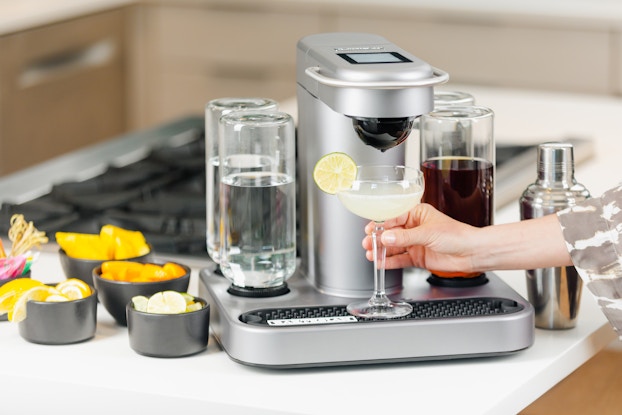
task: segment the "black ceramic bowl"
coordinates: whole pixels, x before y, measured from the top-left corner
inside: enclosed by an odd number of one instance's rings
[[[18,327],[21,337],[30,342],[39,344],[56,345],[76,343],[85,341],[94,337],[96,328],[97,312],[97,292],[92,287],[92,294],[86,298],[63,302],[49,302],[29,301],[26,305],[26,318],[18,323]]]
[[[139,311],[134,308],[131,301],[126,305],[128,330],[130,346],[137,353],[152,357],[180,357],[192,355],[201,352],[207,348],[209,329],[210,305],[203,299],[195,297],[195,301],[204,304],[203,308],[195,311],[177,314],[158,314]]]
[[[135,296],[142,295],[148,297],[158,292],[169,290],[181,292],[187,292],[189,284],[191,271],[187,266],[177,263],[187,271],[183,276],[172,279],[154,282],[130,282],[110,280],[101,277],[101,265],[92,271],[94,285],[98,292],[98,296],[99,300],[106,309],[120,325],[127,326],[126,306],[131,299]],[[159,266],[163,263],[157,263]]]
[[[77,278],[92,286],[94,285],[93,278],[93,270],[101,265],[101,264],[107,260],[91,260],[69,257],[63,249],[59,249],[59,255],[61,266],[67,278]],[[152,249],[150,252],[142,256],[133,258],[123,259],[125,260],[145,263],[153,260]]]

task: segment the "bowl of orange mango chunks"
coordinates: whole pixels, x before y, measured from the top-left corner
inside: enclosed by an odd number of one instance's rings
[[[7,314],[9,321],[18,324],[19,334],[26,340],[33,343],[54,345],[82,342],[90,339],[95,336],[97,313],[97,293],[95,289],[81,280],[73,278],[65,280],[57,284],[51,285],[32,279],[23,278],[11,281],[0,287],[0,314]]]
[[[141,232],[128,230],[112,225],[103,225],[98,234],[94,234],[59,232],[55,233],[56,241],[60,247],[59,254],[61,266],[67,278],[77,278],[93,286],[93,270],[101,265],[104,261],[113,260],[129,260],[139,262],[149,262],[152,258],[152,250]]]
[[[118,324],[123,326],[127,326],[126,306],[134,296],[148,297],[156,293],[169,290],[181,292],[187,292],[190,280],[191,271],[188,266],[174,262],[151,262],[143,263],[132,261],[106,261],[92,271],[94,286],[98,293],[99,300],[104,307],[112,316]]]

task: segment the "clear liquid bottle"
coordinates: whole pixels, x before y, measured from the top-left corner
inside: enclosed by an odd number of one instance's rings
[[[220,265],[223,275],[233,283],[228,293],[246,297],[263,297],[281,295],[289,291],[285,281],[294,274],[296,267],[296,227],[295,130],[293,118],[287,113],[275,111],[247,111],[233,112],[219,118],[219,127],[220,221]]]
[[[536,218],[555,213],[566,208],[577,204],[590,197],[589,191],[581,184],[576,181],[574,175],[574,157],[572,144],[554,142],[541,144],[538,148],[537,157],[537,180],[525,189],[519,201],[521,220]],[[576,324],[582,288],[582,282],[573,266],[527,270],[528,299],[535,308],[535,325],[540,328],[555,329],[573,328]]]

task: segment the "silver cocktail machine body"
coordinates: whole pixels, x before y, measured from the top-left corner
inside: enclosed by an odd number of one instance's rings
[[[413,306],[413,312],[403,318],[388,320],[360,319],[348,313],[346,306],[355,297],[369,297],[373,289],[373,265],[365,259],[361,244],[365,222],[341,206],[336,196],[323,194],[313,182],[312,171],[319,157],[334,151],[346,152],[359,164],[404,164],[405,158],[404,145],[397,145],[406,139],[416,117],[432,110],[433,86],[447,80],[446,75],[378,36],[355,33],[331,33],[310,36],[299,41],[297,50],[298,108],[298,161],[299,209],[301,266],[287,282],[287,289],[271,296],[241,296],[230,291],[231,282],[219,275],[214,264],[202,269],[199,276],[199,294],[211,304],[210,331],[232,360],[248,365],[271,368],[287,368],[398,362],[507,354],[528,348],[534,341],[533,307],[493,273],[487,273],[488,282],[475,287],[439,287],[427,283],[427,270],[413,268],[389,274],[387,284],[399,297]]]
[[[433,109],[433,85],[447,81],[447,74],[434,68],[380,36],[360,33],[327,33],[305,37],[298,42],[297,57],[298,147],[300,199],[299,219],[302,272],[319,291],[332,295],[350,297],[368,297],[373,289],[373,264],[365,259],[361,246],[366,220],[357,217],[345,209],[334,196],[324,194],[313,182],[312,171],[316,162],[325,154],[338,151],[350,155],[357,164],[382,164],[405,165],[404,141],[410,132],[414,118]],[[386,274],[386,288],[389,295],[402,289],[402,270],[392,270]]]

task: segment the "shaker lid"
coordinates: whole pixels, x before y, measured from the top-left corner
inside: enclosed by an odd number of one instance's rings
[[[574,159],[573,146],[571,143],[559,142],[547,142],[539,145],[537,158],[538,162],[537,168],[538,170],[538,177],[543,180],[558,182],[563,181],[569,178],[572,179],[574,172]]]

